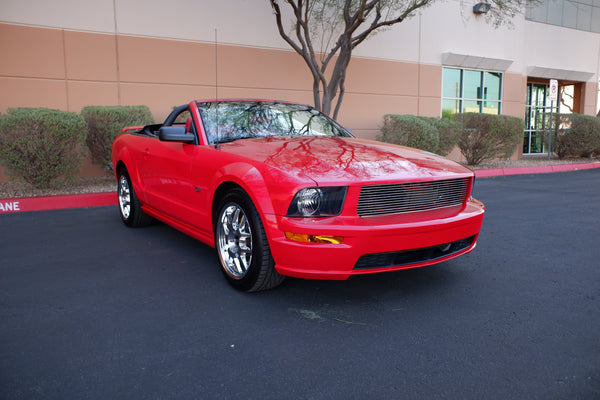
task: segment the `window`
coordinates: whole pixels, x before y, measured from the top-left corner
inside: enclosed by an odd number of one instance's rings
[[[442,112],[458,113],[469,112],[495,114],[501,114],[502,73],[443,67],[442,85],[443,89],[442,98]]]
[[[540,0],[528,3],[526,9],[526,19],[533,21],[585,31],[600,33],[600,1],[596,0]]]

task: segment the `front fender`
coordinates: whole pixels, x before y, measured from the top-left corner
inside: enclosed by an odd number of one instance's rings
[[[211,185],[211,192],[213,196],[210,203],[214,203],[215,199],[214,197],[217,190],[222,184],[230,182],[242,187],[247,194],[248,194],[260,215],[271,214],[276,214],[271,199],[271,193],[267,184],[263,176],[256,167],[248,163],[239,162],[226,165],[218,170]]]
[[[135,193],[140,202],[145,203],[146,201],[145,190],[143,190],[142,182],[140,178],[139,171],[128,147],[123,143],[123,139],[128,135],[118,135],[113,144],[111,158],[115,178],[118,179],[118,167],[119,163],[123,164],[127,170],[128,173],[134,187]]]

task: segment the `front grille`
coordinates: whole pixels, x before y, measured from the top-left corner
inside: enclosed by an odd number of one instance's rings
[[[414,182],[380,185],[367,185],[362,187],[356,213],[362,217],[367,216],[395,214],[430,210],[460,205],[465,202],[469,189],[470,178],[420,182]]]
[[[361,256],[354,267],[354,269],[365,269],[382,268],[427,262],[448,256],[462,251],[470,247],[477,236],[472,236],[467,238],[452,242],[436,246],[418,249],[404,251],[370,254]]]

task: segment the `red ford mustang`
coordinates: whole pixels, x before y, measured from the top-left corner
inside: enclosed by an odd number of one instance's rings
[[[147,225],[154,217],[215,248],[224,274],[231,285],[242,291],[258,291],[278,286],[286,276],[321,279],[346,279],[352,275],[382,272],[431,265],[469,253],[475,246],[484,216],[484,205],[471,197],[474,173],[463,166],[427,152],[356,138],[335,122],[309,106],[280,102],[245,100],[191,102],[175,109],[162,124],[128,128],[113,141],[112,160],[118,183],[119,206],[123,222],[131,227]]]

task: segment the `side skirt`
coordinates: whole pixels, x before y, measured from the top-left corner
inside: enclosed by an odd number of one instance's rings
[[[181,232],[202,242],[214,248],[214,237],[212,232],[208,233],[202,231],[192,226],[172,217],[165,214],[147,205],[142,205],[142,210],[149,215]]]

